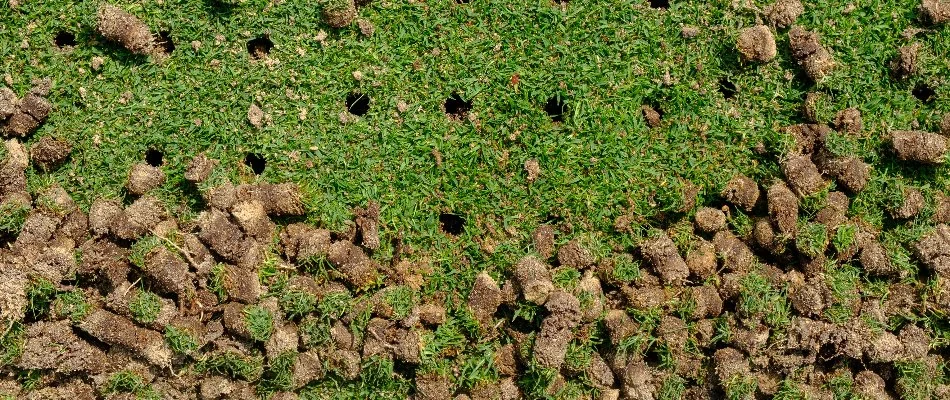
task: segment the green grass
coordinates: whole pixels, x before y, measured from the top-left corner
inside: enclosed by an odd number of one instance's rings
[[[279,298],[279,305],[288,319],[296,320],[303,317],[312,312],[316,309],[317,299],[315,295],[299,290],[290,289],[283,292]]]
[[[263,372],[263,356],[257,355],[252,355],[246,356],[233,352],[226,352],[205,356],[195,364],[195,371],[200,374],[207,373],[211,373],[228,376],[232,378],[241,379],[248,381],[255,381],[260,378]]]
[[[190,333],[187,329],[176,327],[172,325],[169,325],[165,328],[164,337],[169,346],[176,354],[185,355],[191,355],[198,351],[199,347],[199,343],[192,333]]]
[[[798,250],[805,255],[813,258],[823,254],[827,248],[829,241],[826,226],[822,224],[805,222],[799,226],[795,243]]]
[[[161,394],[146,383],[142,377],[131,371],[121,371],[110,376],[103,389],[106,394],[110,394],[129,393],[134,395],[136,399],[145,400],[158,400],[162,398]]]
[[[57,292],[55,285],[45,278],[37,278],[30,282],[26,289],[26,293],[28,302],[26,310],[26,314],[38,320],[49,313],[51,305],[55,299]]]
[[[774,329],[781,330],[788,325],[791,315],[791,309],[784,289],[778,290],[770,285],[766,277],[758,272],[752,272],[741,279],[740,284],[739,301],[737,305],[738,311],[748,317],[761,317],[764,323]]]
[[[252,339],[261,342],[267,342],[272,334],[274,329],[274,317],[270,311],[258,305],[251,305],[244,308],[244,320]]]
[[[14,202],[0,204],[0,237],[7,236],[13,237],[19,234],[26,219],[29,213],[29,208]]]
[[[129,301],[128,306],[130,312],[134,320],[140,323],[147,324],[155,321],[160,313],[162,306],[160,297],[156,294],[146,290],[136,289],[134,293]]]
[[[227,293],[225,280],[227,275],[227,268],[225,264],[216,264],[212,269],[208,279],[208,287],[211,292],[215,294],[219,301],[226,301],[228,297]]]
[[[280,354],[270,360],[264,371],[260,383],[257,388],[258,393],[263,397],[266,398],[278,391],[285,391],[293,389],[293,368],[297,354],[291,351]]]
[[[78,322],[87,315],[91,308],[86,300],[85,295],[81,290],[76,289],[59,293],[56,298],[52,306],[54,314],[62,317],[66,317],[74,322]]]
[[[19,357],[22,353],[25,339],[25,328],[21,322],[3,323],[4,330],[0,342],[0,365],[5,366],[13,364]]]

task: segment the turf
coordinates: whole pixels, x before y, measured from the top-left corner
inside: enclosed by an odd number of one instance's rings
[[[760,155],[753,150],[761,142],[773,149],[784,140],[779,127],[802,122],[801,106],[807,91],[823,93],[817,112],[825,124],[843,107],[860,108],[866,129],[858,140],[830,138],[839,153],[855,154],[876,166],[874,181],[852,204],[851,212],[874,225],[883,225],[887,194],[904,185],[947,192],[950,181],[948,166],[920,169],[897,163],[881,151],[888,130],[918,127],[933,131],[949,108],[948,93],[950,29],[929,28],[913,37],[921,45],[920,73],[906,81],[893,80],[888,67],[909,28],[918,27],[917,0],[807,2],[798,24],[819,33],[838,64],[829,77],[811,83],[791,57],[786,30],[777,31],[778,58],[764,65],[743,65],[733,45],[740,29],[756,24],[765,1],[671,2],[669,9],[652,9],[647,1],[572,0],[564,6],[547,0],[516,2],[493,0],[408,2],[380,0],[360,9],[360,17],[376,26],[369,38],[353,27],[329,29],[314,2],[193,0],[115,3],[143,19],[156,32],[167,31],[177,47],[165,61],[134,55],[104,41],[94,32],[96,1],[23,1],[16,10],[0,12],[0,73],[8,75],[17,94],[28,90],[33,79],[53,78],[53,115],[27,142],[51,135],[73,142],[72,161],[50,173],[28,170],[31,192],[58,182],[85,208],[98,197],[127,199],[123,186],[127,171],[151,149],[161,152],[168,179],[157,193],[179,215],[188,217],[202,208],[200,193],[182,178],[186,162],[201,151],[223,162],[225,174],[212,180],[298,182],[306,188],[309,220],[338,232],[347,229],[354,208],[375,200],[381,204],[382,248],[373,257],[390,259],[397,238],[437,265],[424,290],[467,293],[477,271],[503,273],[529,250],[530,233],[539,223],[558,220],[614,249],[629,249],[685,200],[677,195],[687,180],[701,187],[699,204],[716,199],[723,184],[737,171],[764,183],[781,175],[774,154]],[[778,324],[788,318],[782,293],[757,288],[758,280],[744,293],[749,313],[766,313]],[[454,93],[473,104],[468,117],[448,118],[442,104]],[[356,119],[347,113],[346,98],[355,92],[370,97],[368,113]],[[464,217],[464,231],[456,237],[439,231],[442,212]],[[910,224],[889,232],[883,243],[904,243],[920,234],[921,226]],[[263,61],[248,55],[248,41],[265,35],[275,44]],[[562,122],[554,122],[544,109],[550,98],[563,99],[568,111]],[[647,128],[640,106],[651,105],[664,113],[661,128]],[[268,115],[261,129],[248,124],[247,111],[253,102]],[[626,234],[613,229],[617,216],[635,215],[636,229]],[[52,41],[61,32],[75,34],[75,48],[59,50]],[[20,217],[0,219],[0,234],[18,232]],[[622,282],[639,275],[635,261],[615,271]],[[541,177],[530,183],[523,163],[537,158]],[[260,176],[244,163],[250,153],[266,161]],[[751,227],[751,220],[736,212],[730,222],[738,232]],[[316,306],[307,299],[282,299],[306,310]],[[700,27],[697,38],[684,38],[683,26]],[[924,101],[913,94],[926,86],[935,93]],[[404,305],[407,296],[397,292],[391,297],[394,307]],[[90,68],[93,56],[106,59],[100,71]],[[838,271],[842,287],[850,284],[850,271]],[[680,383],[670,381],[663,393],[677,393]],[[845,238],[823,237],[817,244],[839,243]]]

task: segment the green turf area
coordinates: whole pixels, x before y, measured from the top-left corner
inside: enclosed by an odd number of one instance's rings
[[[0,14],[0,61],[18,93],[25,91],[33,78],[53,77],[54,114],[34,137],[61,136],[75,143],[74,162],[50,176],[30,176],[33,188],[58,180],[86,205],[97,196],[120,196],[125,173],[150,147],[163,151],[169,178],[163,189],[170,203],[181,196],[183,168],[193,155],[203,150],[232,167],[233,180],[256,179],[242,163],[247,152],[261,153],[268,162],[260,180],[302,182],[314,196],[311,217],[337,229],[350,218],[351,207],[379,200],[387,235],[402,232],[406,241],[442,249],[461,248],[478,263],[485,259],[469,239],[486,236],[516,248],[538,222],[561,216],[579,231],[607,231],[628,206],[644,217],[657,212],[651,198],[682,179],[698,183],[709,197],[736,170],[757,178],[775,175],[775,163],[755,157],[751,147],[774,138],[778,127],[798,121],[806,90],[828,93],[819,110],[828,121],[838,109],[853,105],[863,111],[869,138],[858,145],[858,153],[870,156],[887,128],[908,128],[915,121],[931,129],[947,106],[943,85],[949,67],[942,62],[950,44],[946,30],[918,34],[923,50],[921,74],[907,83],[893,83],[887,67],[905,30],[913,26],[918,2],[834,2],[808,8],[798,23],[819,33],[839,64],[830,77],[812,86],[790,58],[786,35],[778,33],[779,58],[762,66],[742,66],[733,45],[738,29],[755,23],[756,11],[723,1],[704,4],[673,3],[668,10],[652,9],[644,1],[572,2],[564,9],[544,0],[516,6],[508,2],[481,0],[462,5],[447,1],[421,3],[379,2],[360,10],[360,17],[375,24],[375,34],[365,38],[357,27],[329,30],[314,5],[294,1],[218,3],[212,1],[118,2],[157,30],[170,30],[176,48],[169,59],[159,63],[103,42],[94,31],[95,2],[24,2],[16,12]],[[457,244],[438,235],[438,213],[444,211],[466,215],[466,234]],[[356,90],[373,98],[368,114],[349,124],[339,121],[346,95]],[[474,102],[471,120],[457,121],[445,117],[441,104],[454,90]],[[265,33],[275,42],[268,61],[252,60],[246,51],[247,41]],[[571,109],[564,123],[552,123],[543,108],[552,95],[564,98]],[[638,108],[644,104],[653,104],[664,110],[663,127],[649,131]],[[252,102],[259,103],[272,122],[257,130],[247,122],[246,113]],[[68,52],[57,49],[52,40],[60,30],[76,33],[76,47]],[[918,83],[930,85],[937,92],[929,104],[921,104],[910,92]],[[533,157],[540,161],[541,177],[529,185],[522,164]],[[720,91],[720,80],[730,80],[739,90],[728,101]],[[683,25],[701,27],[700,36],[687,40],[679,34]],[[94,55],[107,60],[99,73],[89,67]],[[328,34],[323,45],[314,39],[322,29]],[[410,106],[404,114],[395,109],[401,100]],[[849,3],[857,7],[848,14],[841,12]]]
[[[337,233],[351,228],[355,208],[379,202],[381,246],[369,255],[387,266],[395,255],[434,264],[419,294],[408,286],[390,287],[383,297],[395,320],[407,317],[420,300],[448,294],[448,321],[432,332],[419,372],[448,374],[449,367],[463,367],[460,388],[497,377],[487,360],[495,344],[477,342],[478,328],[463,304],[478,273],[485,270],[502,283],[519,259],[532,252],[531,231],[544,222],[558,223],[558,246],[576,237],[614,264],[611,277],[618,288],[642,277],[637,244],[664,228],[685,256],[694,238],[688,219],[698,205],[723,206],[721,189],[738,172],[766,187],[783,177],[779,162],[791,139],[781,128],[802,122],[806,93],[815,92],[817,123],[830,124],[842,108],[860,109],[865,129],[853,136],[831,133],[825,145],[836,156],[854,156],[874,166],[868,189],[850,198],[848,227],[838,228],[811,221],[824,206],[828,190],[802,200],[796,251],[814,258],[851,249],[859,230],[873,231],[900,275],[893,281],[924,286],[930,276],[920,270],[909,247],[931,229],[935,193],[950,193],[950,167],[898,162],[887,143],[890,130],[939,131],[941,118],[950,111],[950,28],[920,23],[919,0],[853,0],[807,1],[797,25],[817,33],[835,61],[834,70],[813,83],[792,57],[787,29],[773,29],[779,55],[765,64],[744,64],[735,48],[740,30],[763,22],[762,9],[774,1],[672,1],[668,9],[652,9],[648,0],[571,1],[435,0],[378,0],[358,10],[361,23],[337,30],[325,24],[319,2],[292,0],[173,0],[112,2],[170,37],[176,47],[168,58],[134,55],[95,32],[97,1],[20,0],[16,10],[0,4],[0,74],[17,94],[27,93],[35,79],[51,78],[53,112],[42,127],[24,140],[28,146],[49,135],[73,143],[69,162],[50,172],[26,169],[31,194],[58,183],[86,210],[99,197],[133,201],[124,187],[129,169],[152,151],[160,152],[167,181],[154,192],[185,227],[205,208],[200,192],[223,182],[296,182],[304,189],[307,222]],[[289,289],[273,294],[284,315],[251,304],[242,315],[253,340],[266,345],[282,318],[298,322],[306,343],[330,342],[327,321],[336,320],[334,304],[352,305],[349,292],[339,301]],[[221,354],[198,359],[195,339],[183,328],[162,331],[178,356],[194,358],[204,370],[262,380],[266,394],[289,388],[288,369],[295,357],[248,361]],[[769,281],[768,271],[757,269],[740,280],[738,313],[765,320],[770,330],[783,333],[794,317],[788,291]],[[860,315],[849,307],[865,298],[886,298],[856,266],[829,260],[824,273],[831,288],[824,319],[843,324]],[[80,291],[66,291],[37,281],[29,287],[30,318],[60,317],[80,321],[92,306]],[[339,372],[309,390],[406,393],[409,382],[394,377],[392,361],[366,357],[359,382],[337,382]],[[919,72],[905,80],[894,79],[890,66],[900,46],[920,43]],[[183,178],[186,165],[200,152],[221,162],[209,181],[197,188]],[[129,305],[129,312],[141,325],[156,321],[161,299],[143,287]],[[29,211],[12,204],[0,209],[0,239],[19,233]],[[890,215],[902,206],[907,188],[919,188],[928,205],[906,223]],[[109,381],[109,393],[153,394],[131,371]],[[756,216],[733,207],[728,224],[743,240],[751,237]],[[522,389],[547,387],[550,372],[530,364],[519,382]],[[141,268],[150,250],[163,243],[151,235],[132,246],[131,262]],[[225,264],[214,268],[208,288],[222,301],[228,298]],[[673,373],[661,384],[660,398],[679,398],[687,383]],[[559,288],[575,289],[584,272],[565,267],[553,277]],[[443,104],[453,94],[473,104],[462,118],[447,116]],[[440,231],[440,213],[462,216],[464,232],[452,236]],[[730,397],[745,398],[759,384],[742,376],[728,384]],[[911,322],[933,327],[945,351],[946,316],[927,316]],[[347,98],[355,93],[370,97],[368,113],[358,117],[348,112]],[[22,352],[20,325],[1,336],[10,356]],[[535,323],[542,306],[523,302],[509,313]],[[592,341],[572,344],[572,362],[583,364],[595,349]],[[551,98],[564,100],[568,111],[561,122],[552,121],[545,108]],[[266,37],[274,46],[263,59],[249,55],[249,41]],[[645,104],[663,113],[660,127],[649,128],[641,109]],[[273,289],[281,276],[276,255],[262,282]],[[61,31],[75,34],[75,46],[60,49],[53,41]],[[264,110],[264,125],[255,128],[247,116],[252,104]],[[358,336],[366,334],[369,314],[346,327]],[[895,376],[908,380],[924,368],[909,362]],[[249,155],[264,158],[264,171],[258,175],[245,162]],[[541,175],[531,180],[525,164],[536,159]],[[644,338],[631,335],[625,342],[634,354]],[[788,382],[779,393],[793,398],[798,389]],[[631,229],[616,229],[620,217],[632,223]],[[685,195],[692,184],[700,189],[694,200]],[[715,336],[728,342],[728,323]],[[698,28],[696,37],[682,34],[685,27]],[[373,296],[371,292],[354,291],[353,299]],[[97,71],[92,66],[96,56],[105,60]],[[311,260],[318,272],[326,260]]]

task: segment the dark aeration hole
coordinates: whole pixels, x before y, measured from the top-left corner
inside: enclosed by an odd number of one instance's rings
[[[669,0],[650,0],[649,2],[651,7],[657,9],[665,9],[669,8],[670,5]]]
[[[265,57],[270,52],[274,45],[272,41],[266,35],[264,36],[258,37],[247,42],[247,50],[250,56],[255,59],[260,59]]]
[[[472,108],[472,102],[464,100],[456,91],[450,97],[445,100],[444,107],[446,113],[460,118],[465,116]]]
[[[266,161],[262,155],[255,153],[248,153],[245,158],[244,163],[249,167],[250,167],[255,174],[258,175],[262,174],[264,170],[266,165]]]
[[[456,0],[456,3],[459,4],[467,4],[471,1],[469,0]]]
[[[76,45],[75,36],[72,32],[61,31],[55,36],[54,40],[54,44],[59,48],[72,47]]]
[[[160,150],[154,149],[148,149],[145,153],[145,159],[146,163],[154,167],[160,167],[163,163],[163,154]]]
[[[734,97],[737,93],[737,89],[736,85],[727,78],[723,78],[719,80],[719,91],[725,99],[730,99]]]
[[[345,102],[348,112],[354,115],[359,116],[363,116],[368,112],[370,100],[369,96],[363,94],[358,92],[355,92],[348,95]]]
[[[928,103],[932,102],[934,97],[936,93],[934,89],[929,86],[925,84],[921,84],[914,88],[912,91],[913,96],[923,103]]]
[[[459,215],[448,213],[441,213],[439,216],[440,227],[443,232],[455,236],[460,235],[464,230],[465,219]]]
[[[563,122],[565,116],[568,112],[568,108],[566,103],[559,96],[555,96],[550,98],[547,102],[545,106],[545,110],[547,114],[552,120],[554,122]]]
[[[174,51],[176,47],[171,36],[170,31],[166,30],[161,30],[157,36],[156,34],[155,40],[156,44],[162,49],[165,54],[170,54]]]

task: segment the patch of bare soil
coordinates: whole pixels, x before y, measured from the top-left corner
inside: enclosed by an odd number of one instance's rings
[[[106,39],[120,45],[133,53],[145,55],[151,54],[155,49],[154,37],[148,26],[137,17],[118,7],[108,4],[102,4],[97,12],[96,31]]]
[[[758,26],[746,28],[741,31],[737,43],[737,48],[743,59],[748,62],[767,62],[772,60],[777,54],[775,39],[770,29],[764,25],[758,25]]]
[[[829,73],[834,66],[834,62],[830,53],[820,42],[819,34],[809,31],[795,25],[789,32],[789,41],[793,55],[810,79],[815,81],[819,80]]]
[[[804,12],[804,8],[800,0],[779,0],[765,8],[765,14],[767,19],[775,26],[781,28],[785,28],[793,25],[799,16]]]

